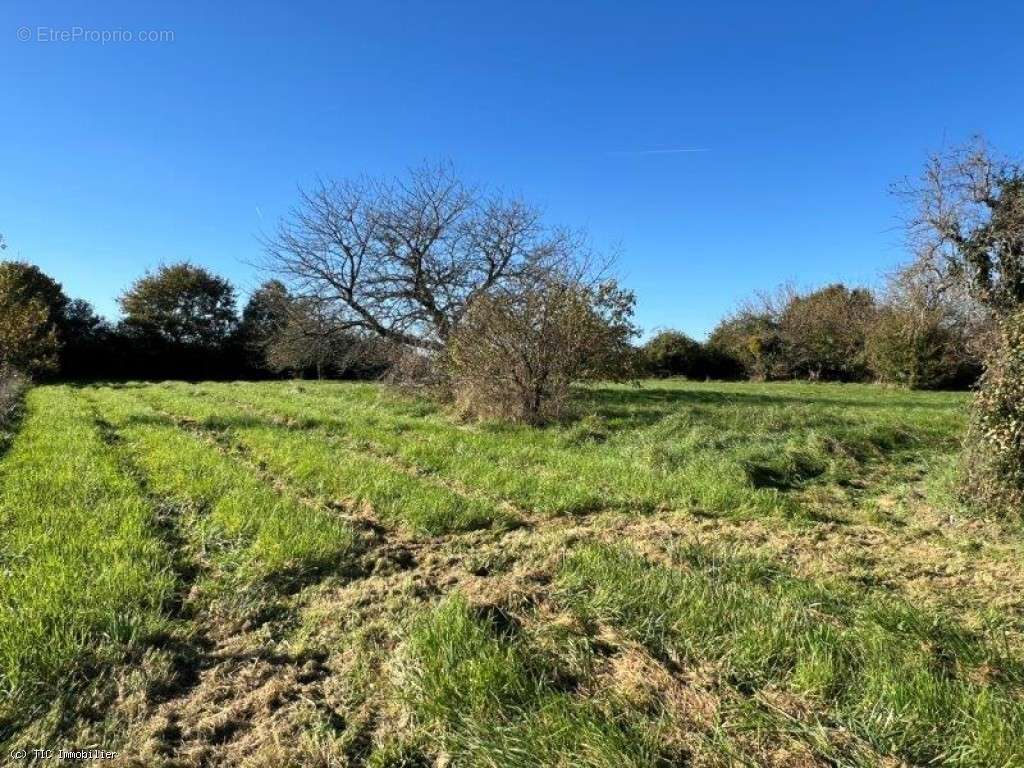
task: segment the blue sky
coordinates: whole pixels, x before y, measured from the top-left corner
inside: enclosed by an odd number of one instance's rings
[[[310,2],[226,4],[14,1],[0,7],[0,229],[9,241],[8,255],[34,262],[107,315],[116,313],[116,295],[147,268],[186,258],[230,277],[243,295],[260,281],[249,264],[260,255],[256,235],[269,228],[296,198],[296,188],[318,175],[393,174],[424,160],[451,159],[466,177],[518,193],[541,206],[552,223],[587,228],[597,248],[621,247],[620,275],[638,293],[638,319],[645,328],[676,326],[700,338],[740,298],[788,280],[807,286],[830,281],[871,282],[903,258],[898,202],[886,192],[891,183],[919,168],[927,152],[981,132],[1008,154],[1024,151],[1024,59],[1019,51],[1024,8],[1021,3],[754,3]],[[76,27],[93,38],[104,31],[171,31],[173,42],[46,41]],[[687,153],[652,152],[680,148],[706,149]]]

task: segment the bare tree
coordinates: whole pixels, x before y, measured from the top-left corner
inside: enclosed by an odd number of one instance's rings
[[[931,274],[942,287],[968,289],[973,296],[1000,315],[1024,305],[1024,170],[1019,165],[996,157],[980,138],[970,144],[930,157],[919,180],[900,183],[895,191],[911,201],[914,207],[908,218],[908,230],[912,247],[916,255],[916,270]]]
[[[311,190],[302,192],[300,202],[279,225],[275,235],[265,240],[265,266],[286,281],[293,292],[332,306],[336,321],[345,329],[369,331],[386,340],[427,350],[442,350],[473,300],[520,277],[523,273],[572,258],[582,247],[579,239],[565,232],[544,228],[537,210],[518,200],[505,198],[468,187],[447,165],[421,167],[399,181],[374,180],[322,181]]]
[[[960,285],[993,313],[996,327],[976,396],[965,446],[963,496],[971,504],[989,513],[1000,513],[1019,519],[1024,513],[1024,168],[1019,164],[996,158],[980,139],[971,144],[930,159],[918,184],[906,184],[899,190],[911,197],[917,207],[908,224],[920,268],[933,270],[952,285]]]
[[[325,368],[337,363],[350,343],[345,333],[334,320],[329,311],[322,303],[309,299],[292,299],[286,304],[283,321],[266,341],[264,349],[267,363],[274,371],[293,371],[299,374],[308,369],[314,369],[318,380],[322,378]]]

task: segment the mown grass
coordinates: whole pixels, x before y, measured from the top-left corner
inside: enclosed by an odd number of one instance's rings
[[[768,561],[731,556],[693,545],[674,553],[679,566],[652,563],[623,548],[590,545],[571,555],[559,574],[559,598],[584,621],[609,625],[644,644],[653,654],[683,663],[714,662],[723,680],[746,695],[773,689],[787,690],[815,704],[813,717],[830,719],[856,734],[880,753],[918,764],[969,766],[1007,766],[1019,764],[1024,751],[1024,662],[1008,656],[992,641],[963,631],[952,617],[917,609],[896,598],[885,600],[837,587],[826,587],[790,577]]]
[[[252,470],[219,450],[214,444],[184,430],[143,403],[109,390],[92,390],[89,395],[118,440],[124,461],[137,469],[148,492],[163,503],[173,506],[178,534],[204,568],[221,571],[210,575],[210,582],[222,588],[268,578],[302,581],[312,573],[331,567],[341,570],[351,567],[359,545],[353,528],[331,511],[302,504],[294,495],[268,487]]]
[[[457,423],[428,401],[404,399],[373,385],[318,383],[171,385],[168,391],[209,401],[208,408],[287,419],[319,438],[330,433],[339,444],[396,458],[415,468],[444,477],[542,515],[574,514],[613,509],[647,513],[659,509],[692,509],[733,516],[807,516],[814,511],[795,502],[794,493],[815,486],[850,484],[884,459],[888,467],[898,469],[926,456],[955,451],[963,420],[956,407],[963,396],[945,393],[903,393],[862,386],[813,387],[788,384],[785,396],[771,386],[661,382],[643,387],[607,386],[584,391],[579,410],[587,416],[573,423],[541,429],[494,424],[466,425]]]
[[[424,615],[411,630],[402,654],[403,676],[399,689],[424,732],[433,736],[429,749],[443,751],[459,766],[535,766],[576,765],[609,768],[671,764],[656,738],[656,729],[613,701],[582,698],[558,689],[552,676],[509,635],[502,636],[490,623],[476,615],[464,600],[456,595]]]
[[[151,402],[178,416],[195,419],[210,429],[224,431],[272,471],[292,481],[307,492],[323,498],[357,507],[366,503],[383,520],[429,534],[470,530],[491,525],[506,525],[513,521],[513,515],[492,501],[459,493],[441,484],[407,474],[375,456],[352,448],[334,430],[297,428],[234,408],[214,397],[207,397],[205,388],[199,391],[156,387],[145,390],[144,396]]]
[[[154,526],[151,509],[135,484],[123,474],[93,423],[86,402],[71,389],[47,387],[33,390],[28,396],[26,416],[20,433],[0,466],[0,651],[0,736],[5,736],[11,723],[27,721],[47,707],[47,701],[67,695],[68,684],[89,674],[91,668],[122,657],[124,650],[167,626],[164,607],[175,587],[169,556]]]
[[[1024,750],[1024,650],[1012,562],[1024,551],[1018,531],[959,516],[945,490],[963,426],[963,394],[902,392],[863,386],[670,382],[580,389],[575,420],[539,428],[461,422],[439,405],[371,384],[280,382],[43,387],[32,390],[19,432],[0,461],[2,738],[31,739],[24,727],[60,698],[63,732],[93,742],[97,733],[113,734],[141,764],[198,766],[221,764],[551,766],[900,765],[1021,767]],[[118,688],[99,732],[72,702],[83,681],[109,671]],[[979,575],[944,568],[946,555],[977,564]],[[156,639],[171,636],[184,648],[159,655]],[[723,534],[746,544],[736,550],[705,542]],[[986,606],[985,595],[1010,609]]]

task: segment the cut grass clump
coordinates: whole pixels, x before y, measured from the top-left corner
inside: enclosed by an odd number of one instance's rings
[[[565,562],[558,583],[561,600],[585,622],[608,624],[644,645],[657,657],[718,664],[721,680],[746,696],[770,689],[785,689],[807,701],[878,750],[916,764],[931,763],[960,766],[1011,766],[1024,754],[1024,667],[1019,660],[1002,656],[990,643],[960,629],[945,616],[927,613],[895,600],[886,601],[795,579],[761,561],[716,554],[695,546],[678,552],[679,567],[655,564],[623,549],[594,545],[575,553]]]
[[[446,754],[453,764],[468,766],[541,766],[572,765],[617,768],[671,764],[659,754],[654,725],[601,706],[598,701],[559,691],[540,669],[532,667],[529,654],[512,636],[498,632],[490,622],[479,619],[462,598],[453,596],[428,613],[413,627],[404,649],[399,684],[404,703],[409,707],[423,742],[435,754]]]
[[[134,482],[120,472],[117,460],[94,427],[86,404],[76,392],[64,387],[42,387],[30,391],[23,427],[0,465],[0,572],[0,740],[6,737],[10,721],[32,719],[56,698],[72,696],[68,686],[123,656],[126,649],[168,626],[162,610],[175,589],[169,556],[154,525],[153,512]]]

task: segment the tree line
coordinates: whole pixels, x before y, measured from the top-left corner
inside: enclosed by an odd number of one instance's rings
[[[33,264],[16,261],[0,262],[0,369],[21,371],[39,379],[218,379],[257,378],[275,375],[362,377],[379,373],[385,365],[377,350],[365,340],[334,326],[309,302],[292,295],[280,281],[266,281],[250,297],[239,314],[235,290],[229,281],[202,267],[188,263],[169,264],[141,277],[118,298],[123,317],[116,324],[98,315],[88,301],[68,298],[60,284]]]
[[[971,499],[1020,513],[1024,498],[1024,171],[978,142],[931,158],[920,177],[896,189],[909,204],[907,224],[913,258],[880,293],[836,284],[809,291],[783,290],[746,304],[720,322],[703,345],[677,332],[663,332],[636,349],[635,296],[609,276],[609,262],[590,250],[584,235],[546,225],[535,206],[466,184],[447,166],[425,166],[398,180],[362,179],[323,182],[305,193],[264,244],[265,269],[273,275],[237,313],[235,291],[228,281],[192,263],[168,265],[140,278],[119,298],[123,317],[115,325],[99,317],[85,301],[68,299],[57,282],[26,262],[0,263],[0,369],[19,369],[41,377],[226,378],[276,375],[381,376],[426,387],[470,416],[507,418],[536,424],[563,415],[573,381],[636,378],[643,373],[709,378],[876,380],[912,387],[963,386],[980,376],[964,466]]]
[[[882,291],[838,283],[803,292],[787,286],[748,301],[718,323],[703,344],[676,330],[664,330],[654,335],[640,350],[644,372],[656,377],[679,376],[696,379],[746,379],[759,381],[801,379],[813,381],[876,382],[916,389],[964,389],[973,386],[982,372],[985,342],[994,332],[994,319],[984,306],[964,294],[939,291],[933,280],[911,265],[897,272]]]

